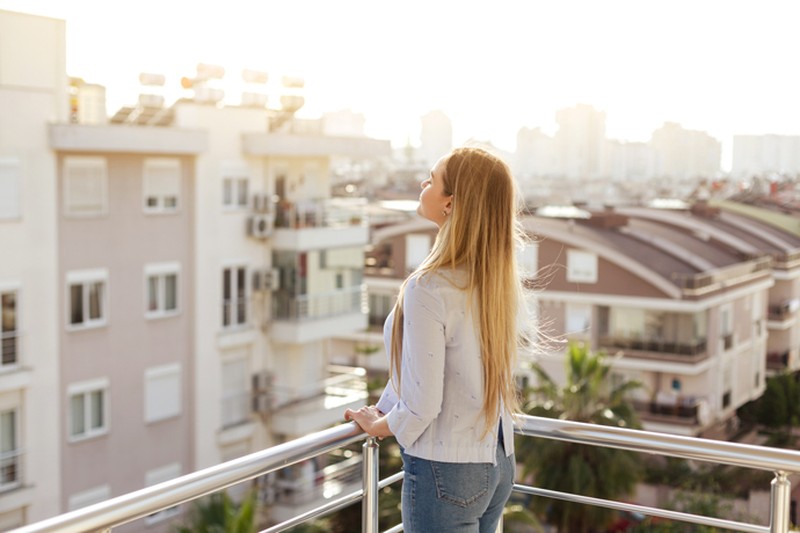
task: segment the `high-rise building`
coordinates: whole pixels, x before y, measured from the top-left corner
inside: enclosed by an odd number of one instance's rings
[[[673,122],[667,122],[660,128],[654,131],[650,142],[655,153],[654,172],[656,177],[677,180],[696,178],[713,178],[720,172],[721,150],[721,143],[703,131],[688,130]]]
[[[445,113],[439,110],[435,110],[426,114],[421,117],[420,151],[420,157],[423,163],[428,166],[432,166],[441,157],[451,150],[453,146],[453,137],[451,120]]]
[[[800,136],[766,135],[735,135],[733,139],[733,157],[731,175],[734,179],[740,180],[767,174],[785,174],[794,175],[800,173]]]
[[[593,179],[601,176],[603,161],[603,151],[605,140],[605,113],[596,110],[590,105],[580,104],[573,107],[559,110],[556,114],[556,120],[559,125],[554,137],[558,172],[569,179]]]

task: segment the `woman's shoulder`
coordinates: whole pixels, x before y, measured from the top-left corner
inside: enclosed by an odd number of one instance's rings
[[[459,269],[439,269],[439,270],[424,272],[418,272],[411,275],[406,286],[407,290],[413,290],[417,288],[422,288],[435,293],[454,291],[452,290],[462,291],[465,289],[467,282],[466,272]]]

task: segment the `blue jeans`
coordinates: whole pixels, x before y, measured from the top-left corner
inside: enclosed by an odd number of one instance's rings
[[[512,491],[515,471],[515,454],[506,457],[502,437],[496,452],[496,467],[490,463],[455,463],[432,461],[407,455],[401,447],[404,473],[402,492],[402,520],[405,533],[495,533],[505,505]]]

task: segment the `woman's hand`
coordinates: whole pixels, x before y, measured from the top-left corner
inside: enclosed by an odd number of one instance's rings
[[[345,419],[354,421],[368,434],[373,437],[383,438],[392,435],[385,417],[375,406],[364,406],[357,410],[347,409],[344,414]]]

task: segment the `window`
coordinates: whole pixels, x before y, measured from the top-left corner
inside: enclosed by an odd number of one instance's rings
[[[146,369],[144,378],[145,402],[144,410],[146,423],[155,422],[181,415],[182,407],[181,364],[170,364]]]
[[[407,271],[416,269],[423,261],[427,256],[430,251],[431,243],[431,237],[427,234],[407,234],[405,240],[406,245],[405,262],[405,266]]]
[[[152,158],[144,160],[143,183],[144,209],[146,213],[164,213],[177,212],[179,205],[181,182],[181,167],[179,159],[157,158]]]
[[[250,414],[250,392],[248,386],[248,363],[246,357],[222,363],[222,398],[221,423],[223,428],[230,427],[247,422]]]
[[[241,168],[223,177],[223,206],[227,208],[238,209],[242,209],[248,207],[248,197],[249,181],[246,168]]]
[[[570,302],[566,304],[566,334],[570,336],[584,337],[590,333],[591,327],[592,306],[588,304]]]
[[[106,321],[106,298],[107,272],[103,269],[71,272],[67,274],[69,315],[68,319],[70,328],[94,327],[104,325]]]
[[[17,218],[21,216],[20,199],[21,166],[18,158],[4,157],[0,159],[0,219],[8,219]]]
[[[538,271],[538,243],[528,243],[518,255],[518,261],[519,267],[524,278],[531,279],[536,278]]]
[[[66,157],[64,161],[64,213],[69,216],[97,216],[106,214],[108,201],[107,196],[107,165],[105,159],[100,157]]]
[[[720,307],[720,331],[724,349],[729,351],[733,346],[733,313],[731,304],[726,304]]]
[[[234,266],[223,269],[223,312],[222,323],[225,328],[244,325],[247,321],[246,288],[246,268],[242,266]]]
[[[182,472],[182,468],[180,463],[172,463],[159,468],[147,471],[145,475],[145,486],[148,487],[174,479],[180,476]],[[149,525],[172,517],[180,513],[178,505],[159,512],[149,515],[145,519],[145,524]]]
[[[146,306],[145,315],[149,318],[156,318],[175,315],[179,312],[178,299],[178,283],[180,268],[179,262],[145,265],[146,291]]]
[[[75,510],[107,500],[111,497],[111,491],[109,485],[103,485],[91,489],[74,494],[69,498],[68,505],[68,510],[71,511]]]
[[[382,326],[384,323],[394,304],[395,295],[391,294],[370,293],[368,297],[369,307],[369,324],[373,326]]]
[[[572,249],[567,251],[567,281],[577,283],[596,283],[598,279],[598,262],[597,255],[593,253]]]
[[[19,342],[17,296],[16,291],[0,291],[0,312],[2,312],[2,317],[0,317],[0,368],[4,368],[15,365],[19,359]]]
[[[107,396],[109,384],[107,378],[94,381],[74,384],[68,388],[69,400],[69,434],[70,440],[76,440],[89,438],[107,433],[108,429],[108,407]]]
[[[20,481],[20,472],[19,468],[20,454],[18,439],[18,418],[17,409],[0,411],[0,491],[17,486]]]

